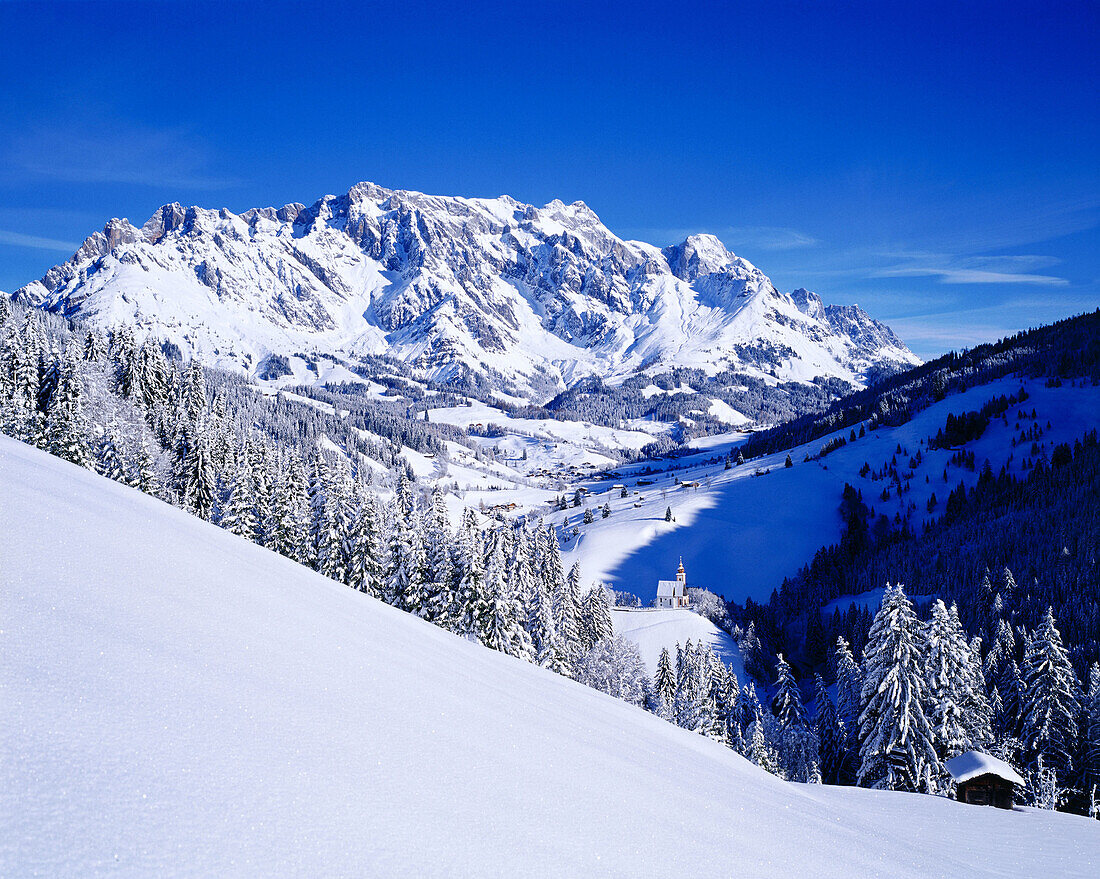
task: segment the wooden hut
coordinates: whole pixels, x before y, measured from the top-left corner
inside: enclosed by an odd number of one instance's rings
[[[961,802],[978,805],[989,805],[1010,810],[1013,806],[1014,786],[1026,784],[1024,779],[1007,763],[993,756],[977,751],[967,751],[947,761],[944,765],[956,783],[956,799]]]

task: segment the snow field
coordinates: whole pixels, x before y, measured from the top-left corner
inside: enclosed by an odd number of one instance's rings
[[[0,874],[7,876],[593,876],[827,876],[1093,877],[1100,858],[1100,834],[1083,818],[1030,811],[1004,812],[921,796],[799,786],[777,781],[723,747],[582,686],[448,634],[120,485],[0,436],[0,528],[5,535],[0,673]]]

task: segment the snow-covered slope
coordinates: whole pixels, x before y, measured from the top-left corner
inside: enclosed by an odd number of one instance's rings
[[[651,673],[655,673],[662,649],[667,649],[674,658],[676,644],[685,645],[688,641],[709,646],[722,661],[733,670],[742,684],[748,683],[738,647],[731,637],[707,619],[689,610],[681,608],[612,608],[612,620],[616,633],[634,642]]]
[[[612,515],[581,526],[580,538],[565,543],[566,564],[579,563],[586,575],[635,594],[647,603],[655,594],[657,580],[671,578],[682,555],[690,585],[703,587],[731,599],[766,601],[773,590],[812,559],[818,548],[838,541],[842,525],[838,509],[845,482],[859,489],[868,505],[890,518],[909,512],[914,529],[941,511],[949,493],[961,481],[969,487],[976,482],[983,462],[988,459],[995,473],[1005,464],[1019,476],[1029,449],[1012,444],[1020,432],[1011,416],[1007,425],[994,418],[981,438],[965,446],[976,455],[974,471],[951,463],[955,450],[923,448],[920,441],[938,433],[949,414],[977,410],[992,397],[1013,395],[1023,386],[1030,396],[1022,408],[1036,411],[1036,420],[1025,419],[1022,428],[1034,423],[1043,427],[1047,453],[1058,443],[1072,443],[1090,429],[1100,427],[1100,388],[1085,386],[1046,387],[1045,380],[1009,377],[950,396],[917,414],[911,421],[897,428],[881,427],[817,460],[806,461],[836,436],[849,437],[848,428],[788,450],[794,466],[785,469],[786,449],[726,471],[720,459],[745,438],[737,435],[701,438],[699,455],[671,461],[649,461],[618,469],[630,495],[624,499],[608,483],[588,483],[595,489],[586,502],[593,506],[611,505]],[[901,470],[912,470],[909,493],[883,501],[879,495],[888,483],[861,471],[865,462],[874,472],[896,459]],[[639,478],[638,471],[648,466],[665,470]],[[923,458],[911,469],[908,457],[920,451]],[[934,492],[939,503],[930,514],[925,511]],[[663,519],[668,507],[676,519],[670,524]]]
[[[855,307],[827,306],[805,289],[783,295],[759,269],[731,253],[713,236],[698,235],[667,249],[618,239],[583,202],[533,207],[508,198],[476,199],[432,196],[361,183],[342,196],[325,196],[308,208],[298,204],[234,213],[164,205],[140,228],[118,218],[87,239],[73,258],[15,293],[17,298],[110,326],[124,323],[203,356],[205,362],[271,376],[268,354],[304,355],[299,366],[320,355],[354,360],[357,355],[386,353],[407,361],[425,377],[450,380],[473,372],[503,389],[542,399],[587,374],[620,379],[639,367],[698,366],[713,372],[728,367],[799,380],[831,375],[858,383],[878,367],[918,362],[893,332]]]
[[[773,779],[723,747],[567,680],[454,637],[140,494],[0,436],[0,531],[3,535],[0,692],[0,876],[705,876],[931,877],[1092,876],[1100,859],[1100,833],[1085,819],[1026,810],[1008,813],[928,797],[790,785]]]

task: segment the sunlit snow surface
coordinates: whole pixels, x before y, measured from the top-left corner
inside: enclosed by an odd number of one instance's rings
[[[928,797],[790,785],[769,777],[728,750],[570,681],[454,637],[133,491],[0,436],[0,588],[0,874],[6,877],[577,876],[1093,877],[1100,865],[1100,832],[1087,819],[1029,811],[1006,812]]]

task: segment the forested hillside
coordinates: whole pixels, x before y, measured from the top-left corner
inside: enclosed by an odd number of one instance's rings
[[[904,785],[919,788],[921,767],[929,770],[934,788],[936,765],[969,746],[990,750],[1031,774],[1033,794],[1079,810],[1095,810],[1100,781],[1100,448],[1094,426],[1071,442],[1049,443],[1045,437],[1052,425],[1038,421],[1022,387],[1017,393],[992,398],[978,409],[949,414],[941,429],[920,442],[925,450],[948,448],[953,472],[979,470],[975,483],[951,482],[946,468],[940,501],[934,491],[920,515],[886,517],[873,511],[893,497],[904,498],[921,464],[921,452],[901,449],[877,471],[866,464],[859,476],[886,486],[878,497],[847,484],[838,507],[845,526],[839,543],[823,548],[798,575],[783,582],[767,604],[729,605],[750,671],[801,697],[818,675],[815,699],[821,761],[826,778],[870,784],[877,772],[866,760],[882,744],[876,680],[908,681],[908,701],[921,707],[913,716],[895,713],[890,723],[917,730],[930,748],[906,753]],[[1090,314],[916,369],[888,381],[894,392],[861,394],[832,413],[840,419],[882,412],[852,426],[862,432],[919,410],[942,391],[1005,376],[1047,376],[1046,386],[1096,385],[1100,315]],[[974,456],[973,446],[994,419],[1008,441],[999,471]],[[826,422],[806,420],[789,428],[793,436],[820,429]],[[836,713],[825,685],[836,685]],[[783,682],[797,677],[801,684],[793,690]],[[890,584],[904,584],[904,593],[891,591]]]
[[[801,416],[754,435],[743,447],[745,458],[754,457],[805,443],[839,429],[865,424],[869,428],[879,424],[894,426],[905,423],[913,414],[954,393],[1012,374],[1023,376],[1079,377],[1094,381],[1100,379],[1100,309],[957,353],[953,352],[921,365],[880,380],[867,389],[846,396],[827,407],[823,412]]]

